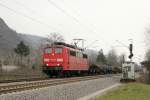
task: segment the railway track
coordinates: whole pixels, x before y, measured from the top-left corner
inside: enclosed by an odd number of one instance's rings
[[[3,83],[10,83],[15,82],[28,81],[32,81],[43,80],[48,79],[48,76],[43,76],[45,75],[41,76],[43,75],[32,75],[34,74],[30,75],[18,74],[4,74],[0,73],[0,84]]]
[[[9,83],[22,82],[27,81],[25,82],[29,81],[33,81],[44,80],[50,79],[47,77],[40,77],[42,78],[36,77],[37,78],[32,77],[34,78],[24,78],[16,79],[10,80],[12,79],[8,80],[10,79],[6,80],[0,80],[0,84],[2,84],[7,83],[5,84]]]
[[[4,84],[0,84],[0,94],[4,94],[9,93],[22,91],[27,90],[39,88],[50,86],[53,86],[63,84],[74,82],[77,82],[89,80],[101,78],[108,77],[117,76],[112,74],[110,75],[101,75],[93,76],[77,77],[70,78],[58,79],[50,79],[46,80],[34,81],[19,82]]]

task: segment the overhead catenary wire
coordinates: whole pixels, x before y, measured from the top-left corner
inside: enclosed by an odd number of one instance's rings
[[[39,20],[29,16],[25,14],[14,9],[9,7],[2,3],[0,3],[0,7],[1,6],[13,12],[14,13],[18,14],[30,20],[43,25],[49,28],[54,29],[56,28],[53,28],[47,24]],[[79,23],[80,23],[77,19],[76,21]],[[62,11],[66,12],[63,10],[62,10]],[[28,7],[27,9],[29,10]],[[18,2],[18,4],[19,4],[19,3]],[[22,5],[22,4],[21,3],[21,5]],[[25,7],[25,6],[24,5],[24,7]],[[74,18],[75,18],[75,17],[74,16]],[[57,28],[57,30],[58,30],[58,29]]]
[[[66,12],[65,10],[61,8],[55,3],[51,1],[48,1],[52,3],[52,5],[55,5],[53,6],[58,7],[56,8],[62,11],[60,12],[62,12],[66,15],[73,18],[73,20],[74,20],[79,24],[85,26],[81,23],[80,22],[76,17],[75,17]],[[12,0],[14,1],[19,5],[23,7],[29,11],[36,14],[38,13],[33,10],[27,7],[23,4],[17,1],[18,0]],[[87,30],[87,27],[86,28]]]
[[[125,47],[129,49],[129,47],[120,41],[118,40],[115,41],[119,43],[124,47]],[[137,58],[137,59],[141,60],[141,57],[137,55],[134,55],[133,58]]]
[[[79,22],[80,23],[80,21],[77,18],[73,16],[73,18],[77,19],[77,22]],[[62,11],[67,12],[64,9]],[[72,15],[71,15],[68,13],[68,15],[70,15],[70,18]],[[31,17],[31,20],[34,19],[34,18]],[[47,24],[46,25],[47,27],[49,28],[49,26],[47,26]],[[84,25],[83,23],[80,24]],[[52,1],[52,0],[49,0],[49,1]],[[38,20],[38,23],[39,23],[39,20]],[[43,21],[42,24],[43,24]],[[44,23],[45,26],[45,23]],[[61,9],[61,7],[60,8]],[[59,6],[58,7],[59,7]],[[30,16],[29,16],[30,17]],[[36,20],[36,19],[35,19]],[[37,22],[37,21],[36,21]],[[41,21],[40,22],[41,22]],[[40,24],[41,24],[41,23]],[[94,33],[95,33],[95,32]]]
[[[51,0],[49,0],[50,4],[51,2],[53,6],[54,5],[56,8],[57,6],[57,9],[61,10],[64,14],[68,16],[73,18],[73,20],[74,20],[79,24],[83,26],[87,29],[88,27],[84,24],[82,23],[75,17],[66,12],[65,10],[60,7],[55,3]],[[19,5],[32,13],[36,14],[38,13],[26,6],[22,3],[16,0],[12,0],[15,1],[16,4]],[[76,12],[73,8],[69,6],[69,9],[70,7],[73,11],[74,12],[79,16],[81,17],[81,15]],[[93,31],[92,30],[92,32],[93,32]]]
[[[118,40],[115,41],[121,44],[121,45],[129,49],[129,47],[120,41]]]
[[[61,7],[56,3],[52,0],[48,0],[49,3],[54,6],[63,13],[67,16],[71,18],[77,23],[81,26],[87,31],[90,31],[90,33],[95,34],[99,33],[98,32],[91,28],[91,24],[90,23],[90,28],[85,24],[80,22],[80,20],[77,20],[79,19],[69,13],[63,8]],[[77,12],[72,8],[70,9],[73,9],[73,12]],[[76,13],[79,17],[80,15],[81,14]],[[103,38],[100,39],[102,40],[107,41]],[[108,44],[110,43],[106,42],[104,42]]]
[[[67,4],[66,4],[65,0],[60,0],[65,3],[64,4],[66,7],[67,5],[69,9],[79,17],[83,20],[83,18],[85,22],[86,21],[87,22],[88,20],[85,16],[84,18],[77,12],[79,11],[77,11],[71,6]],[[88,23],[90,26],[91,28],[91,25],[94,29],[94,25],[92,23]]]
[[[37,14],[37,12],[30,8],[26,6],[22,3],[19,1],[15,0],[11,0],[12,2],[24,8],[32,13]]]
[[[27,7],[22,3],[16,0],[14,0],[11,2],[15,3],[15,4],[20,6],[24,8],[30,12],[35,14],[38,13],[33,10]],[[24,34],[21,35],[27,36],[24,38],[29,38],[27,39],[31,40],[29,37]],[[34,39],[31,41],[36,41]],[[5,0],[1,0],[3,1]]]
[[[50,26],[47,24],[37,19],[34,18],[27,15],[21,12],[19,12],[20,11],[15,10],[1,3],[0,3],[0,6],[1,6],[11,11],[12,12],[16,14],[18,14],[24,17],[41,25],[44,25],[45,27],[59,31],[58,34],[59,32],[63,32],[53,27]],[[28,38],[29,40],[32,40],[30,38],[26,36],[26,38]],[[9,40],[2,38],[8,42],[9,42]],[[33,40],[34,42],[35,40]],[[8,44],[9,44],[9,43]]]
[[[79,11],[77,11],[71,6],[67,4],[66,4],[65,0],[60,0],[65,3],[64,4],[66,7],[67,5],[69,9],[78,16],[82,18],[83,20],[83,17],[77,12]],[[90,26],[90,27],[95,28],[93,24],[94,23],[88,23]],[[88,22],[88,20],[85,16],[84,19],[87,23]],[[95,31],[94,29],[94,33],[98,33]],[[100,38],[103,40],[104,40],[104,38]],[[132,34],[134,35],[133,32]],[[119,42],[119,41],[118,40],[118,42]],[[106,43],[106,42],[105,41],[105,43]],[[127,47],[127,46],[126,45],[126,47]]]
[[[48,2],[54,6],[66,15],[70,17],[79,24],[81,24],[78,19],[71,15],[59,6],[54,2],[52,0],[48,0]]]
[[[46,23],[34,18],[27,15],[23,13],[11,8],[0,2],[0,6],[7,9],[12,12],[26,18],[30,20],[45,26],[46,27],[51,29],[61,31],[47,24]]]
[[[39,15],[38,12],[32,9],[25,5],[21,2],[16,0],[13,0],[12,2],[21,7],[26,9],[27,11],[32,13],[33,14],[38,15],[38,17],[43,18],[45,17],[41,16],[40,17],[40,13]],[[59,31],[58,34],[59,32],[64,33],[60,30],[58,30],[58,29],[53,27],[53,29],[55,29]],[[47,23],[47,25],[48,25],[48,24]],[[50,27],[50,26],[49,25],[49,27]],[[52,27],[52,26],[51,25],[51,27]]]
[[[84,24],[80,22],[77,18],[69,13],[63,8],[61,7],[56,3],[52,0],[48,0],[49,3],[54,6],[67,16],[71,18],[77,23],[83,27],[87,30],[87,29],[93,33],[94,33],[96,32],[92,30]]]
[[[50,27],[51,29],[52,27],[45,23],[41,21],[27,15],[22,13],[23,12],[20,12],[9,7],[3,4],[0,5],[14,12],[15,13],[16,13],[31,20],[43,25],[49,28]],[[74,19],[72,20],[75,20],[78,24],[82,25],[85,29],[89,29],[92,33],[96,33],[96,32],[90,29],[84,24],[82,23],[75,17],[66,12],[65,10],[60,7],[54,2],[51,0],[47,0],[53,4],[51,5],[53,5],[60,10],[66,15],[72,18]],[[15,0],[15,2],[19,5],[23,7],[31,12],[35,13],[37,12],[35,12],[21,3]],[[53,29],[57,29],[55,28],[53,28]]]

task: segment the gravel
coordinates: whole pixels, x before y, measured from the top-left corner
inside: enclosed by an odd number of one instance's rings
[[[106,77],[108,78],[103,78],[91,80],[78,82],[70,83],[61,85],[53,86],[46,87],[37,89],[29,90],[18,92],[11,93],[5,94],[0,95],[0,100],[76,100],[80,98],[95,92],[108,87],[113,85],[119,82],[119,77]]]

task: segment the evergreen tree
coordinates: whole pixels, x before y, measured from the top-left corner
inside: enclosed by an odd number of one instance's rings
[[[20,57],[21,58],[20,61],[21,59],[21,63],[22,65],[22,61],[23,57],[28,56],[30,54],[30,50],[28,46],[23,43],[25,42],[21,41],[14,50],[16,54],[17,53]]]
[[[104,54],[103,55],[103,50],[101,49],[98,54],[97,58],[97,62],[103,64],[107,64],[106,58]]]

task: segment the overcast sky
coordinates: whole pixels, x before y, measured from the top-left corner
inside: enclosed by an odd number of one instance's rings
[[[98,50],[102,48],[106,54],[111,48],[116,50],[118,54],[124,53],[129,54],[128,49],[120,46],[122,45],[116,42],[117,39],[126,45],[130,44],[128,39],[133,39],[134,47],[134,52],[136,56],[135,60],[138,61],[143,59],[146,47],[144,41],[144,36],[145,28],[150,25],[150,0],[0,0],[0,17],[4,19],[9,26],[18,32],[28,34],[43,36],[48,36],[46,35],[53,32],[57,32],[63,35],[66,41],[66,42],[70,43],[72,39],[77,38],[82,38],[86,40],[85,45],[89,44],[96,40],[100,40],[92,44],[90,48]],[[10,9],[14,9],[11,12]]]

